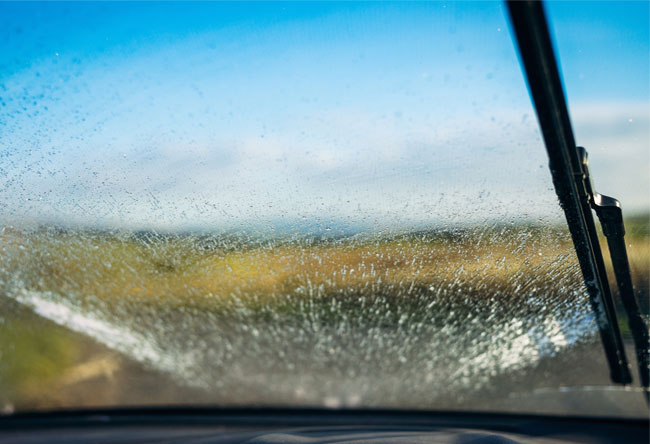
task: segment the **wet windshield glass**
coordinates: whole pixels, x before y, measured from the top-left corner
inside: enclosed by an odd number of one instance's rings
[[[231,405],[420,408],[644,416],[644,402],[635,390],[612,387],[598,334],[566,224],[552,186],[546,155],[511,37],[503,4],[487,3],[288,4],[1,4],[0,41],[5,53],[0,81],[0,225],[0,406],[5,412],[47,408],[134,405]]]

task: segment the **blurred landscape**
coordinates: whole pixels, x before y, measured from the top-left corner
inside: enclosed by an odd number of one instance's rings
[[[475,399],[509,394],[494,382],[507,377],[511,393],[558,385],[607,384],[607,372],[570,237],[565,229],[535,226],[494,225],[486,228],[423,231],[415,233],[258,237],[243,233],[216,234],[74,231],[45,227],[27,232],[6,227],[1,231],[0,288],[0,408],[6,411],[64,407],[159,404],[378,406],[433,408],[480,408]],[[627,238],[635,288],[647,319],[650,257],[648,216],[627,220]],[[584,350],[602,369],[559,373],[557,368],[572,367],[571,350]],[[621,309],[621,328],[629,343],[629,331]],[[551,366],[546,361],[569,355]],[[593,361],[584,360],[580,365],[593,368]],[[633,352],[627,356],[635,366]]]

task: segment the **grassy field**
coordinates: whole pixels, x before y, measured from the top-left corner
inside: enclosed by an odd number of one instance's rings
[[[404,289],[434,285],[439,289],[452,282],[480,291],[489,284],[489,293],[504,291],[514,283],[521,284],[520,276],[526,276],[531,282],[544,272],[538,268],[550,267],[548,259],[568,262],[573,254],[568,237],[550,229],[547,234],[532,228],[526,231],[504,229],[500,231],[407,234],[388,237],[363,237],[319,240],[309,239],[283,239],[263,240],[202,236],[126,235],[98,233],[74,233],[41,231],[25,235],[21,233],[5,234],[3,241],[9,260],[5,268],[5,282],[18,278],[22,283],[37,291],[54,291],[64,295],[73,293],[83,301],[129,301],[153,305],[212,306],[235,296],[249,303],[262,302],[290,293],[307,297],[329,293],[374,294],[385,289],[401,294]]]
[[[119,233],[75,232],[47,229],[25,232],[5,228],[1,233],[2,255],[0,266],[0,399],[7,409],[120,403],[167,402],[174,399],[173,390],[162,397],[141,393],[132,397],[123,387],[130,375],[120,375],[126,365],[121,355],[98,345],[94,341],[33,314],[20,303],[22,294],[46,294],[52,300],[95,315],[114,324],[127,323],[144,338],[157,328],[165,330],[165,323],[206,323],[206,328],[192,324],[186,328],[195,336],[210,334],[210,321],[219,326],[224,342],[255,347],[271,339],[255,336],[243,343],[235,336],[271,327],[279,339],[294,326],[310,325],[310,329],[337,329],[341,335],[361,329],[399,332],[400,338],[425,333],[429,329],[461,331],[473,322],[498,329],[500,324],[489,313],[501,313],[501,319],[526,316],[533,325],[535,318],[572,309],[582,291],[581,278],[569,236],[559,228],[509,227],[322,239],[299,237],[265,239],[236,235],[164,235],[148,233]],[[646,308],[650,263],[649,234],[643,218],[629,225],[630,258],[637,290]],[[83,397],[89,381],[107,389],[103,396]],[[178,337],[161,332],[159,342],[176,341]],[[224,365],[240,365],[231,351]],[[310,330],[309,343],[315,343],[318,332]],[[465,340],[467,347],[479,343],[477,338]],[[265,346],[282,348],[280,339]],[[182,344],[193,344],[191,337]],[[285,329],[279,335],[277,325]]]

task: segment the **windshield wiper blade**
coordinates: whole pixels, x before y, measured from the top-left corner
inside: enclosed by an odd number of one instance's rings
[[[538,1],[525,1],[509,0],[507,4],[523,67],[549,158],[549,164],[555,189],[567,221],[596,320],[609,367],[611,380],[616,383],[629,384],[632,380],[608,282],[602,253],[598,239],[581,161],[576,146],[564,94],[542,3]]]
[[[630,268],[625,241],[625,229],[620,202],[616,199],[596,192],[589,172],[587,151],[583,147],[578,147],[585,177],[584,179],[591,205],[600,220],[603,233],[606,237],[613,269],[621,299],[627,315],[629,328],[634,342],[640,381],[645,391],[646,400],[650,401],[648,389],[650,380],[650,346],[648,328],[641,315],[638,302],[633,287]]]

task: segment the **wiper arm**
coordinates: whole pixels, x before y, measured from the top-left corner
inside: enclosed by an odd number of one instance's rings
[[[625,230],[621,205],[617,199],[596,193],[589,172],[587,151],[581,147],[577,147],[581,159],[585,185],[590,199],[591,206],[595,211],[600,221],[603,232],[607,240],[613,269],[621,299],[627,315],[629,327],[633,338],[639,371],[640,382],[645,391],[646,400],[650,401],[648,389],[650,377],[650,346],[647,326],[640,314],[639,305],[633,287],[629,262],[624,238]]]
[[[585,184],[581,160],[578,155],[564,94],[542,3],[538,1],[525,1],[509,0],[507,4],[523,67],[549,158],[549,164],[557,196],[564,211],[594,313],[609,366],[611,380],[616,383],[629,384],[632,380],[618,324],[590,204],[590,200]]]

